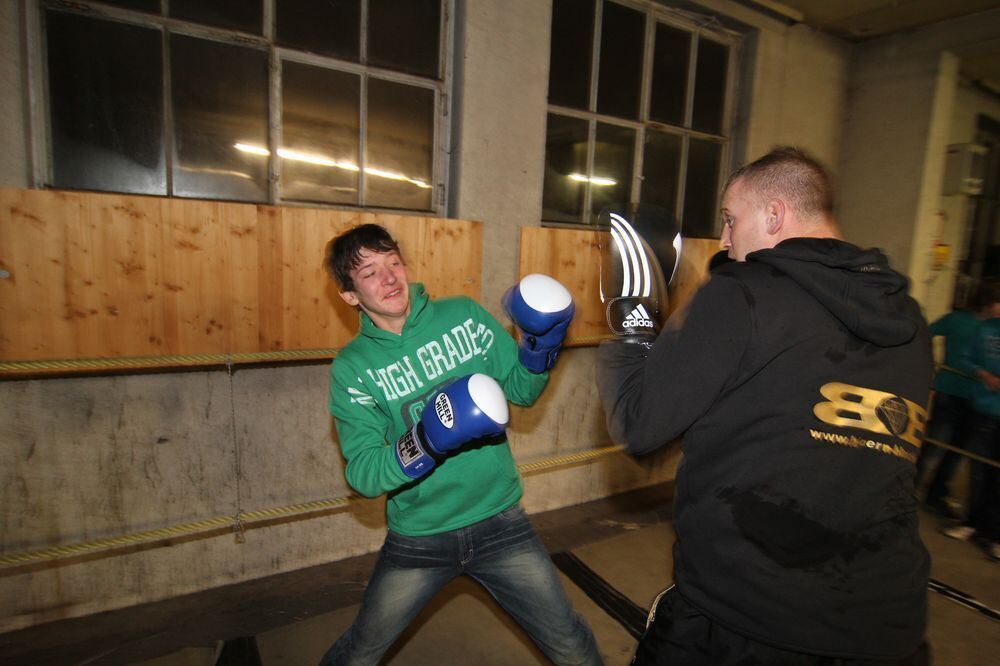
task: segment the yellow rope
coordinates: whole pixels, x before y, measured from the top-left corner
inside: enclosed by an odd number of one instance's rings
[[[601,448],[552,458],[545,459],[531,463],[527,463],[518,465],[518,469],[521,474],[529,474],[544,469],[576,463],[585,462],[614,453],[624,451],[624,446],[609,446]]]
[[[1000,462],[982,456],[969,451],[935,439],[925,438],[924,442],[946,449],[990,466],[1000,468]]]
[[[0,556],[0,566],[21,565],[35,561],[50,560],[136,544],[146,543],[207,532],[230,526],[240,535],[247,524],[281,517],[302,515],[346,506],[356,499],[350,496],[309,502],[248,512],[238,511],[235,516],[227,516],[192,522],[120,536]],[[260,360],[321,355],[335,356],[336,349],[266,352],[240,354],[173,357],[145,357],[153,364],[164,359],[185,359],[195,363],[239,362],[243,360]],[[623,451],[625,447],[614,445],[518,465],[518,471],[524,475],[555,467],[585,462]],[[88,361],[63,361],[8,363],[0,363],[0,372],[14,365],[35,369],[40,364],[76,364],[92,363],[106,367],[130,364],[138,359],[92,359]],[[1000,463],[934,439],[925,439],[930,443],[990,465],[1000,467]],[[940,366],[947,371],[959,372],[947,366]]]
[[[319,511],[345,507],[357,498],[350,496],[337,498],[307,502],[292,505],[245,512],[241,511],[234,516],[225,516],[130,534],[0,556],[0,566],[21,565],[36,561],[51,560],[82,554],[209,532],[231,526],[239,535],[250,524],[277,518],[315,513]],[[624,447],[610,446],[594,450],[571,454],[518,465],[518,471],[526,474],[549,468],[588,461],[621,451]]]
[[[120,370],[167,367],[176,367],[271,361],[326,359],[335,357],[339,351],[333,347],[307,350],[277,350],[273,351],[172,355],[78,359],[64,359],[9,361],[0,361],[0,374],[18,374],[43,372]],[[565,347],[597,345],[600,341],[615,339],[615,335],[607,335],[574,337],[567,340]]]

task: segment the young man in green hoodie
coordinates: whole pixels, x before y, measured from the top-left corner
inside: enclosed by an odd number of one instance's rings
[[[553,662],[560,664],[601,664],[590,627],[571,607],[547,553],[519,505],[523,489],[505,434],[508,400],[528,407],[544,388],[573,313],[572,299],[564,287],[547,276],[529,275],[504,295],[504,306],[521,332],[519,346],[487,311],[468,297],[431,300],[420,283],[411,284],[397,243],[384,228],[369,224],[352,229],[332,240],[326,261],[346,302],[360,310],[361,331],[339,354],[332,365],[330,403],[346,463],[346,480],[358,493],[371,498],[387,493],[387,535],[356,620],[323,657],[323,666],[375,664],[438,589],[462,573],[479,581]]]

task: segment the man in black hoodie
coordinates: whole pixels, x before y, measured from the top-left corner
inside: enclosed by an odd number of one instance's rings
[[[924,664],[930,657],[924,638],[929,557],[918,535],[914,479],[933,370],[930,337],[917,303],[907,294],[907,282],[878,250],[863,250],[840,239],[828,175],[815,160],[798,150],[783,147],[740,169],[729,178],[724,193],[722,246],[734,261],[718,266],[685,310],[683,323],[670,322],[656,339],[628,331],[598,351],[598,386],[612,436],[635,454],[650,452],[683,435],[684,456],[676,474],[674,585],[657,600],[654,619],[637,647],[635,664]]]

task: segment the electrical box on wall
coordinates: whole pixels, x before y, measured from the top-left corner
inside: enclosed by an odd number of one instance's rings
[[[978,195],[982,192],[988,149],[984,146],[974,143],[950,144],[947,151],[947,157],[943,190],[942,195]]]

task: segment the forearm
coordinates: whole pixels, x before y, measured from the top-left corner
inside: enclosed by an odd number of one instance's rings
[[[597,373],[598,390],[607,418],[609,434],[635,454],[647,453],[665,445],[683,434],[712,404],[736,372],[749,338],[749,310],[742,289],[731,280],[713,282],[697,294],[680,331],[670,327],[658,336],[650,348],[617,340],[603,343],[598,348]]]
[[[391,446],[379,446],[369,447],[351,456],[348,460],[345,472],[346,479],[351,488],[363,496],[370,498],[377,497],[395,490],[413,481],[404,474],[395,458],[395,454]]]
[[[501,383],[505,394],[512,403],[526,407],[531,406],[539,397],[547,384],[549,377],[549,372],[536,374],[529,371],[520,363],[515,361],[511,366],[508,375]]]

